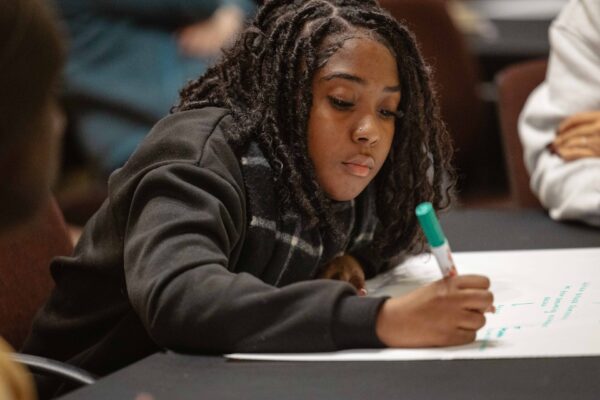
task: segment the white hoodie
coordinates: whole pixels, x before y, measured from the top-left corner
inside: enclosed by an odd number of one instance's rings
[[[547,150],[546,146],[554,140],[559,123],[565,118],[579,112],[600,110],[600,0],[571,0],[553,23],[550,30],[551,52],[546,80],[530,96],[520,117],[519,131],[524,150],[525,163],[531,176],[530,186],[545,207],[549,209],[551,218],[559,220],[569,220],[576,219],[592,225],[600,226],[600,157],[583,159],[567,162]]]

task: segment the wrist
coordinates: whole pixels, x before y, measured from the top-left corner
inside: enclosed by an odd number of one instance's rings
[[[391,299],[387,298],[381,305],[378,312],[376,320],[375,328],[375,332],[380,342],[382,342],[385,346],[389,347],[390,345],[389,335],[387,325],[390,303]]]
[[[381,306],[387,298],[350,296],[344,296],[339,302],[336,307],[334,321],[332,328],[332,335],[337,349],[356,348],[378,348],[386,346],[379,339],[375,331],[375,327],[378,313]]]

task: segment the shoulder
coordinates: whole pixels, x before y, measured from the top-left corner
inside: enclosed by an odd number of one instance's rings
[[[239,184],[243,181],[239,161],[227,140],[226,133],[232,121],[228,110],[219,108],[210,107],[201,109],[175,113],[164,118],[158,122],[132,155],[123,168],[116,171],[110,178],[111,186],[119,186],[126,181],[131,182],[153,170],[162,169],[166,166],[180,164],[186,164],[200,168],[210,169],[233,183]]]
[[[578,36],[582,39],[592,43],[600,44],[600,3],[596,0],[571,0],[563,9],[560,14],[554,22],[552,26],[553,31],[558,32],[564,32],[569,34]]]
[[[226,153],[230,149],[226,137],[226,132],[232,121],[227,110],[213,107],[176,113],[165,117],[156,124],[134,153],[128,163],[132,167],[138,164],[147,165],[174,162],[185,162],[200,163],[207,148],[220,148]]]

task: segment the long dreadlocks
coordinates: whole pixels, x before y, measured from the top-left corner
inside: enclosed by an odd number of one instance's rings
[[[440,118],[438,106],[429,78],[429,72],[421,57],[411,33],[372,0],[273,0],[266,3],[250,26],[224,55],[221,61],[198,79],[189,83],[181,92],[181,102],[173,111],[183,111],[212,105],[230,109],[235,124],[229,133],[229,142],[240,156],[252,140],[258,144],[273,169],[282,211],[295,210],[329,234],[334,234],[340,230],[331,216],[332,202],[319,187],[308,153],[307,129],[312,100],[311,88],[314,75],[343,44],[344,40],[359,31],[365,31],[388,48],[397,60],[403,96],[399,107],[405,117],[397,120],[393,143],[387,160],[375,179],[378,216],[381,222],[375,240],[383,257],[388,258],[401,252],[420,249],[424,240],[418,230],[413,210],[419,202],[429,200],[438,208],[446,208],[455,177],[449,162],[452,152],[449,136]]]

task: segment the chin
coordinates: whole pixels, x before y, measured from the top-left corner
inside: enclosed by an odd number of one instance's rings
[[[325,192],[330,199],[341,202],[345,201],[349,201],[354,199],[360,195],[364,189],[364,187],[359,189],[352,189],[347,187],[345,188],[339,188],[336,190],[330,190],[332,191],[325,190]]]

